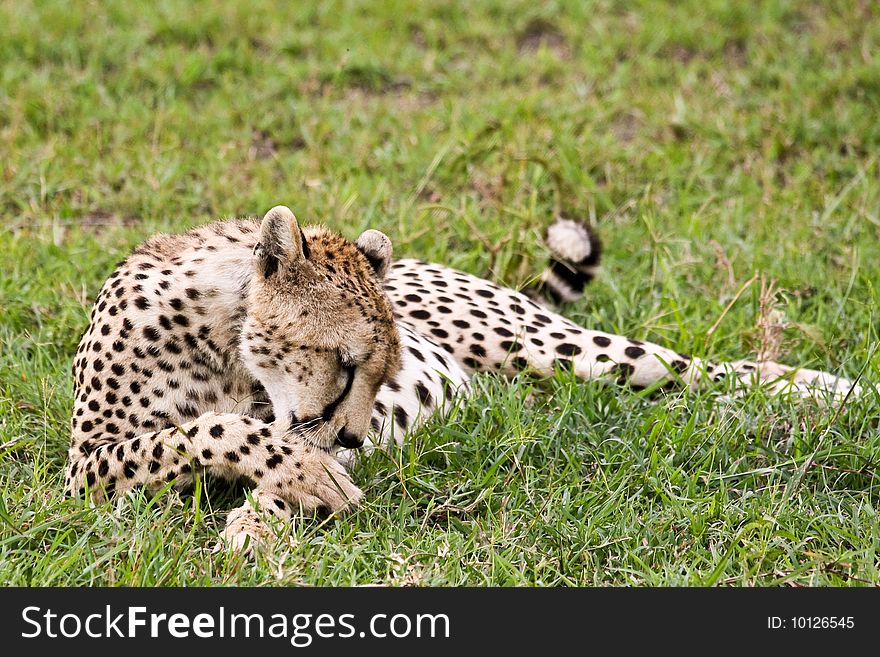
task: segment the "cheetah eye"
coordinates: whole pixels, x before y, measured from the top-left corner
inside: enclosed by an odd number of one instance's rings
[[[351,357],[344,354],[338,354],[339,371],[338,375],[340,386],[347,390],[350,386],[354,378],[357,365],[356,364]]]

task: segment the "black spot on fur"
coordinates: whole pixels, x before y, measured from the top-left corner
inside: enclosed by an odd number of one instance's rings
[[[426,386],[420,381],[416,383],[416,392],[422,406],[427,408],[433,405],[433,398],[430,392]]]
[[[399,428],[405,430],[408,425],[408,417],[406,412],[404,408],[400,406],[395,406],[393,414],[396,422]]]
[[[644,355],[646,351],[642,348],[637,346],[628,346],[624,352],[626,356],[633,359],[637,359]]]
[[[618,377],[618,381],[621,383],[625,382],[633,373],[636,369],[631,364],[625,363],[617,363],[612,370]]]
[[[556,348],[557,353],[566,356],[574,356],[582,353],[582,349],[577,345],[569,343],[562,343],[564,344],[559,344]],[[537,345],[538,341],[533,340]]]
[[[129,479],[133,478],[138,468],[138,464],[133,460],[129,460],[124,462],[124,468],[123,472],[125,477]]]

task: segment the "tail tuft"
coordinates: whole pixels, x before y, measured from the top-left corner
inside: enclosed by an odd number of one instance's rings
[[[596,275],[599,268],[601,252],[601,242],[593,230],[585,222],[564,218],[559,218],[548,227],[545,240],[550,253],[550,261],[546,270],[542,273],[538,282],[529,292],[531,296],[539,298],[556,305],[571,303],[581,298],[585,287]]]

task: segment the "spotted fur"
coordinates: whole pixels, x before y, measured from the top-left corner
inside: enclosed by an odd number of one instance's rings
[[[157,236],[139,247],[110,276],[98,296],[74,363],[75,394],[66,488],[98,499],[136,486],[189,485],[196,473],[252,482],[252,500],[230,514],[223,538],[237,547],[267,534],[260,513],[287,519],[298,510],[322,507],[341,512],[362,496],[340,463],[351,459],[349,448],[400,442],[432,416],[443,413],[466,394],[471,373],[481,371],[510,375],[525,369],[548,376],[562,365],[583,379],[605,378],[638,386],[691,385],[726,377],[742,385],[764,384],[772,391],[810,395],[825,391],[840,399],[854,384],[825,373],[766,362],[709,363],[654,344],[580,327],[527,295],[441,265],[410,259],[393,262],[390,240],[376,231],[367,231],[354,244],[320,227],[301,228],[289,209],[278,206],[262,219],[218,222],[177,236]],[[579,294],[598,264],[599,243],[585,226],[570,222],[547,234],[553,260],[538,289],[561,303]],[[563,265],[578,275],[560,276]]]
[[[289,208],[273,208],[263,219],[220,222],[179,235],[159,235],[136,249],[106,281],[93,307],[90,325],[80,342],[74,365],[74,403],[66,487],[73,493],[87,490],[94,500],[139,484],[153,488],[170,481],[186,487],[195,472],[254,482],[255,500],[278,499],[273,511],[324,506],[337,511],[358,500],[360,493],[329,453],[335,445],[358,447],[368,432],[377,389],[394,378],[400,366],[400,341],[391,306],[380,281],[391,260],[391,242],[378,231],[367,231],[354,244],[320,227],[301,229]],[[230,533],[250,513],[245,510],[230,517]]]

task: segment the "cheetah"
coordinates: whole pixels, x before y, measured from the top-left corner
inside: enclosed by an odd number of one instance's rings
[[[552,261],[533,288],[519,292],[451,268],[415,259],[394,260],[391,240],[379,231],[368,230],[352,242],[321,226],[301,227],[290,208],[277,205],[260,218],[218,221],[179,235],[157,235],[136,248],[107,279],[96,300],[75,357],[72,437],[65,479],[66,491],[100,501],[138,486],[154,490],[170,484],[185,489],[198,474],[247,482],[251,498],[230,513],[221,539],[234,547],[250,546],[271,535],[265,520],[290,521],[296,513],[322,508],[338,514],[358,504],[362,495],[346,467],[357,452],[401,442],[432,416],[442,414],[466,396],[473,372],[552,374],[563,365],[581,379],[610,379],[644,387],[664,384],[691,386],[726,376],[744,386],[761,383],[774,392],[827,393],[838,399],[857,390],[856,384],[830,374],[768,362],[711,363],[650,343],[581,327],[550,308],[576,299],[599,267],[600,243],[583,223],[560,219],[546,234]]]

